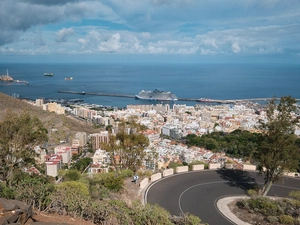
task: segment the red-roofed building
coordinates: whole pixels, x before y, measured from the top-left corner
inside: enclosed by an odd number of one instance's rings
[[[50,176],[54,177],[58,176],[58,170],[61,169],[63,162],[63,157],[60,155],[54,155],[48,156],[49,155],[45,156],[46,172],[47,175]]]
[[[72,150],[71,146],[64,146],[60,145],[62,146],[58,146],[54,148],[54,153],[57,155],[61,155],[63,159],[63,163],[68,164],[71,162],[71,148]]]

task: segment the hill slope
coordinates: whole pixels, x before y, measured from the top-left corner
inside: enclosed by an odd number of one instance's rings
[[[69,136],[69,142],[76,132],[83,132],[90,133],[99,132],[99,129],[97,130],[93,128],[92,124],[86,122],[80,121],[70,116],[58,115],[52,112],[45,111],[38,107],[29,104],[24,101],[14,98],[0,92],[0,121],[3,120],[7,110],[10,109],[14,112],[20,113],[23,111],[28,111],[32,116],[36,116],[43,122],[44,126],[49,132],[49,142],[59,143],[59,140],[64,140]],[[55,132],[51,132],[51,130],[56,130]]]

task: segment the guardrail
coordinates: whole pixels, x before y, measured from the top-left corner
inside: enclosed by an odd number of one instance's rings
[[[149,183],[156,181],[165,177],[173,175],[175,173],[177,174],[185,172],[189,172],[188,167],[189,166],[180,166],[175,168],[175,170],[171,168],[172,169],[168,169],[164,170],[162,173],[156,173],[150,176],[152,177],[148,178],[144,178],[139,184],[140,189],[142,189],[146,187]],[[210,163],[208,166],[209,169],[207,170],[214,170],[218,169],[223,168],[223,167],[221,163]],[[244,164],[242,170],[247,171],[256,171],[257,167],[254,165]],[[204,170],[204,165],[202,164],[198,164],[200,165],[193,165],[192,167],[192,171],[197,171]],[[284,173],[285,176],[300,178],[300,174],[298,173],[294,173],[288,172],[290,173]]]
[[[146,187],[149,183],[156,181],[165,177],[173,175],[174,173],[178,174],[179,173],[187,172],[189,171],[188,166],[180,166],[175,168],[175,170],[171,168],[172,169],[167,169],[163,171],[161,172],[163,173],[156,173],[150,176],[152,177],[148,178],[144,178],[139,184],[140,189],[142,189]],[[223,167],[221,163],[210,163],[208,167],[210,171],[211,170],[215,170]],[[204,170],[204,165],[202,164],[198,164],[200,165],[193,165],[192,167],[192,171],[197,171]],[[244,165],[243,168],[243,170],[247,170],[254,171],[256,170],[256,166],[254,165]]]

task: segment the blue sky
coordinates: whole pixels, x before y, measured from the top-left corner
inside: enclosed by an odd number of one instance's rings
[[[79,61],[86,62],[204,62],[284,62],[300,63],[300,0],[294,0],[100,0],[0,0],[0,62],[75,62]]]

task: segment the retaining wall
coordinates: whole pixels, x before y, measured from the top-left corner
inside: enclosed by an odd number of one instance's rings
[[[209,165],[209,169],[217,169],[221,168],[221,164],[219,163],[210,163]]]
[[[160,173],[155,173],[157,174],[153,174],[150,179],[151,181],[152,182],[153,182],[162,178],[162,174]]]
[[[159,173],[153,174],[150,178],[145,178],[141,181],[139,185],[141,189],[147,186],[149,182],[153,182],[158,180],[164,177],[170,176],[174,174],[174,169],[167,169],[162,172],[163,173]],[[187,172],[188,172],[188,166],[181,166],[176,168],[176,173]],[[213,170],[221,168],[221,164],[219,163],[212,163],[210,164],[209,165],[209,169]],[[192,169],[193,171],[204,170],[204,164],[201,164],[197,165],[193,165]],[[243,170],[251,170],[255,171],[256,170],[256,166],[254,165],[243,165]],[[286,175],[293,176],[291,175],[295,176],[295,173],[288,173],[284,175]],[[300,176],[298,173],[299,177],[300,177]]]
[[[247,170],[254,171],[256,170],[256,166],[254,165],[243,165],[243,170]]]
[[[176,173],[187,172],[188,172],[188,166],[178,166],[180,167],[176,167]]]
[[[139,187],[142,189],[148,185],[149,181],[149,179],[148,178],[144,178],[139,184]]]
[[[163,177],[169,176],[174,174],[174,169],[167,169],[163,171]]]
[[[204,164],[199,164],[201,165],[193,165],[192,168],[193,171],[204,170]]]

